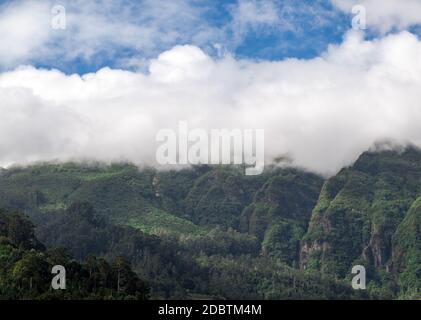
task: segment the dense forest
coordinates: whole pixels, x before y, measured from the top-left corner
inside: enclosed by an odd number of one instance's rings
[[[259,176],[245,176],[240,168],[232,166],[200,166],[174,171],[159,171],[152,168],[139,168],[131,164],[69,163],[47,163],[4,169],[0,172],[0,207],[5,208],[0,217],[0,298],[153,299],[204,299],[421,299],[421,151],[411,147],[403,151],[372,151],[362,154],[354,164],[328,179],[300,169],[277,165],[269,166]],[[51,268],[56,263],[66,267],[69,290],[51,291]],[[359,263],[367,269],[367,290],[353,290],[351,286],[351,268]]]
[[[85,257],[80,263],[74,259],[62,248],[47,249],[35,238],[33,223],[21,214],[10,212],[0,212],[0,298],[5,299],[139,299],[144,300],[148,298],[148,286],[131,268],[129,262],[122,257],[117,257],[109,263],[104,259],[90,255]],[[65,290],[53,290],[51,284],[53,266],[66,266],[66,281]]]

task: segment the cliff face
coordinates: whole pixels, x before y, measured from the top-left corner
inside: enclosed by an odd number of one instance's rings
[[[346,168],[324,183],[318,202],[313,211],[307,234],[303,238],[300,253],[300,264],[302,269],[319,270],[325,273],[346,276],[354,265],[362,263],[371,270],[391,272],[397,272],[399,268],[407,270],[409,265],[413,266],[411,274],[418,272],[417,280],[420,276],[420,234],[419,220],[421,211],[419,198],[421,183],[421,152],[413,148],[409,148],[402,152],[388,151],[363,153],[352,167]]]
[[[399,288],[409,296],[414,296],[421,291],[421,197],[419,197],[413,204],[403,220],[399,225],[393,237],[392,242],[393,251],[392,252],[392,269],[394,273],[398,274]]]
[[[214,168],[196,179],[186,196],[184,201],[185,215],[188,219],[201,226],[217,226],[236,229],[241,232],[250,234],[256,237],[262,245],[262,253],[266,255],[275,256],[288,263],[298,265],[300,240],[305,233],[311,216],[312,209],[316,203],[323,181],[321,176],[292,168],[284,168],[270,167],[262,175],[254,176],[246,176],[241,172],[226,168]]]
[[[292,170],[283,170],[274,175],[256,192],[253,202],[243,212],[240,221],[240,230],[254,235],[262,242],[262,254],[275,257],[293,266],[299,266],[299,261],[300,241],[306,231],[311,215],[312,209],[316,203],[323,181],[321,177],[313,174],[291,169]]]

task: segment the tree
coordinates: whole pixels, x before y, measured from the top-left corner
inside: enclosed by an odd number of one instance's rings
[[[49,271],[49,266],[45,259],[43,254],[31,251],[24,255],[22,259],[16,262],[12,269],[12,275],[18,286],[24,289],[29,290],[30,293],[34,292],[39,293],[45,291],[48,287],[49,282],[48,280],[50,275],[48,271]]]

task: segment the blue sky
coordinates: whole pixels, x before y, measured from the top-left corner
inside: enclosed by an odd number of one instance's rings
[[[42,44],[49,52],[37,53],[38,47],[30,48],[35,53],[12,62],[9,67],[24,63],[30,63],[38,67],[57,68],[68,73],[83,73],[95,71],[106,66],[117,68],[131,69],[138,66],[138,62],[152,58],[176,45],[191,44],[196,45],[212,56],[228,53],[239,59],[268,60],[280,60],[291,57],[308,59],[319,55],[330,44],[340,43],[344,34],[350,27],[349,14],[342,12],[328,0],[305,1],[289,0],[262,1],[258,0],[218,0],[214,1],[198,0],[142,1],[124,0],[109,2],[99,0],[85,1],[42,1],[43,5],[30,8],[31,1],[2,1],[0,12],[10,12],[12,7],[17,7],[19,11],[30,10],[45,20],[42,15],[55,4],[63,4],[66,9],[67,21],[67,30],[49,31],[48,39],[42,39]],[[116,38],[97,31],[105,25],[115,34]],[[79,46],[91,52],[69,54]],[[128,30],[132,33],[128,39],[124,33],[119,34],[122,30]],[[95,48],[85,48],[88,42],[94,43]],[[136,63],[132,66],[128,61],[135,59]],[[147,37],[147,43],[142,43],[142,37]],[[46,21],[37,21],[42,23],[46,26]],[[41,26],[39,32],[44,32]],[[90,34],[85,38],[84,33]]]
[[[404,3],[392,0],[388,6],[382,6],[379,0],[184,0],[60,0],[0,0],[0,33],[6,36],[1,39],[0,58],[0,70],[12,69],[24,63],[45,68],[56,68],[65,72],[82,74],[96,71],[103,67],[146,70],[150,60],[177,45],[195,45],[214,58],[228,54],[238,59],[247,59],[261,61],[273,61],[288,58],[310,59],[319,56],[331,44],[340,44],[345,34],[351,28],[352,6],[363,3],[367,10],[367,29],[364,36],[369,39],[405,29],[418,34],[421,19],[418,13],[421,2],[414,0],[408,0]],[[62,5],[66,11],[66,30],[52,30],[51,21],[54,17],[50,10],[57,5]]]
[[[368,27],[365,37],[370,38],[390,32],[405,29],[418,33],[419,15],[413,16],[414,5],[400,10],[402,6],[382,8],[377,0],[216,0],[117,0],[113,1],[99,0],[7,0],[0,3],[0,33],[7,33],[0,55],[0,69],[12,69],[21,64],[28,64],[44,68],[56,68],[65,72],[82,74],[96,71],[103,67],[130,69],[147,69],[148,61],[177,45],[195,45],[213,57],[229,54],[238,59],[265,61],[282,60],[286,58],[310,59],[319,56],[331,44],[340,44],[345,34],[351,27],[353,5],[362,3],[367,7]],[[66,11],[66,30],[52,30],[50,22],[54,17],[50,10],[56,5],[62,5]]]

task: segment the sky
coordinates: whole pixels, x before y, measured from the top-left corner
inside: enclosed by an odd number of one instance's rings
[[[157,145],[155,139],[156,132],[164,128],[177,128],[178,121],[188,121],[192,128],[216,129],[223,128],[265,129],[265,154],[268,160],[287,155],[295,165],[328,175],[349,164],[377,141],[391,140],[397,143],[410,143],[421,145],[421,43],[419,37],[421,29],[421,0],[315,0],[235,0],[229,1],[181,0],[107,1],[103,0],[21,1],[0,1],[0,165],[24,164],[36,161],[70,160],[129,161],[139,164],[153,164]],[[365,9],[366,29],[352,28],[356,4]],[[65,8],[65,27],[52,28],[60,14]]]
[[[1,12],[2,22],[0,30],[7,36],[6,41],[11,45],[2,47],[1,58],[2,68],[11,68],[23,63],[30,63],[38,67],[56,68],[68,73],[83,74],[104,67],[131,69],[147,66],[148,60],[177,45],[196,45],[213,57],[229,53],[239,58],[258,60],[280,60],[288,57],[309,58],[316,56],[325,50],[328,44],[339,42],[351,23],[345,14],[328,1],[294,0],[271,1],[227,0],[205,1],[206,0],[112,1],[95,0],[91,1],[72,0],[58,2],[48,1],[3,1]],[[67,30],[54,30],[50,27],[51,9],[55,5],[62,5],[66,10]]]

